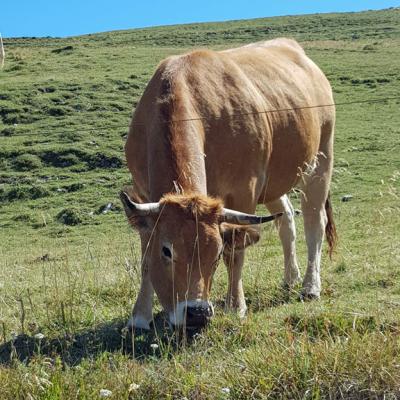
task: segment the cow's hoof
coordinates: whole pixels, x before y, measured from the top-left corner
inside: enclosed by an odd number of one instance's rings
[[[306,301],[318,300],[320,298],[320,294],[318,293],[308,292],[302,291],[300,295],[300,296],[299,300],[303,302]]]
[[[247,315],[247,307],[243,307],[241,308],[236,310],[237,314],[240,319],[244,319]]]
[[[127,324],[126,327],[128,331],[132,331],[136,329],[139,329],[150,330],[150,325],[151,319],[150,321],[143,317],[139,315],[134,315],[136,316],[133,316],[129,319]]]

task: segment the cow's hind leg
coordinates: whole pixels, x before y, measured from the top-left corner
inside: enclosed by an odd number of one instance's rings
[[[332,171],[332,149],[331,144],[329,141],[325,148],[319,152],[314,170],[308,175],[303,177],[302,190],[302,209],[304,221],[304,228],[308,252],[308,262],[303,284],[303,288],[302,293],[305,298],[319,298],[321,290],[320,267],[323,240],[328,221],[327,213],[325,208],[327,203],[329,205],[328,197]]]
[[[300,273],[297,262],[295,241],[296,239],[296,232],[294,218],[294,210],[286,194],[277,200],[267,203],[266,206],[272,214],[283,212],[284,214],[279,218],[275,220],[276,227],[277,227],[283,249],[284,257],[284,285],[288,287],[292,287],[300,281]]]
[[[144,256],[146,249],[147,245],[142,238],[142,268],[141,273],[142,273],[140,290],[135,304],[132,311],[132,315],[128,322],[127,327],[130,329],[136,328],[143,329],[150,329],[150,323],[153,317],[152,310],[154,291],[150,278],[149,273],[147,266],[144,261]]]

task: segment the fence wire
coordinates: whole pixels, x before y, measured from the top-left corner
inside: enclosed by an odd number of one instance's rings
[[[228,116],[222,116],[220,117],[216,116],[211,118],[202,116],[193,118],[153,121],[153,124],[166,124],[210,120],[227,120],[254,115],[280,113],[285,113],[310,109],[329,107],[340,107],[358,104],[369,104],[384,103],[388,101],[400,100],[400,96],[394,96],[392,97],[381,98],[362,100],[356,100],[352,101],[327,104],[290,108],[263,110],[241,113],[242,112],[233,113]],[[109,129],[127,129],[130,123],[123,125],[117,124],[103,125],[100,127],[93,127],[84,129],[77,127],[73,129],[63,129],[63,125],[56,125],[46,126],[46,129],[57,129],[62,130],[63,133],[74,132],[94,132],[105,131]],[[53,131],[47,130],[43,130],[39,127],[35,127],[33,130],[45,135],[54,133]],[[145,126],[145,123],[131,122],[129,126]],[[20,133],[30,133],[31,128],[27,127],[25,132],[17,132]],[[131,118],[131,115],[126,117]]]

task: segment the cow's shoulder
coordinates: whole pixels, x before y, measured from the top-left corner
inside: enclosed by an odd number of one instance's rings
[[[224,50],[220,52],[228,55],[231,54],[240,53],[244,51],[247,52],[253,50],[259,49],[263,49],[270,50],[268,49],[281,50],[290,50],[293,52],[297,52],[303,54],[305,53],[302,47],[296,40],[288,38],[278,38],[270,40],[251,43],[240,47]]]
[[[211,60],[210,59],[218,57],[218,53],[212,50],[204,49],[197,49],[186,53],[179,55],[170,56],[163,60],[159,65],[157,70],[164,76],[173,76],[178,74],[181,72],[190,70],[194,65],[204,63]]]
[[[302,47],[296,40],[288,38],[277,38],[268,41],[260,42],[258,44],[259,46],[269,48],[267,47],[272,47],[287,48],[292,50],[298,52],[304,53],[304,49]]]

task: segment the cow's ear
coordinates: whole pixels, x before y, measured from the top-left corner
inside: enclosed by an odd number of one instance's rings
[[[237,250],[242,250],[249,246],[258,242],[260,238],[260,233],[258,229],[254,227],[248,226],[242,226],[223,223],[220,226],[220,232],[225,246],[229,248],[233,248]]]
[[[126,192],[122,191],[120,194],[120,198],[124,208],[129,224],[136,229],[140,231],[143,230],[152,230],[155,224],[159,211],[159,203],[135,203]]]
[[[130,225],[135,229],[139,231],[150,232],[152,231],[155,225],[155,218],[152,216],[128,216],[127,214],[127,218]]]

